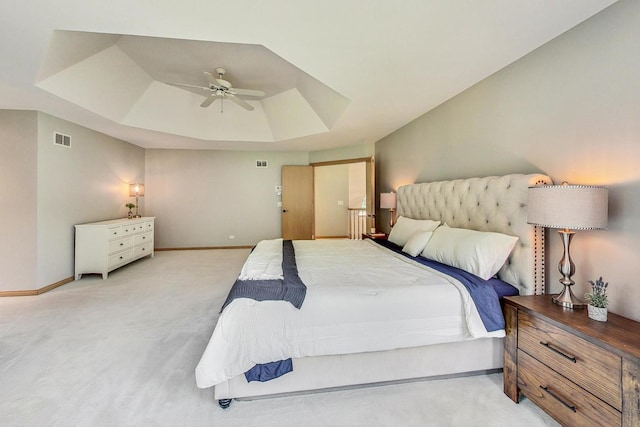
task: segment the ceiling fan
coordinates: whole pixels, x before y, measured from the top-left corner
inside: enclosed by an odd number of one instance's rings
[[[193,88],[197,88],[210,93],[200,106],[204,108],[208,107],[217,99],[221,99],[221,113],[222,111],[222,101],[226,98],[237,104],[248,111],[253,111],[255,108],[243,100],[238,96],[244,96],[261,97],[265,96],[265,92],[258,90],[236,88],[232,87],[231,83],[222,78],[227,71],[223,68],[216,68],[217,78],[211,73],[205,71],[204,74],[208,80],[208,86],[201,86],[178,83],[173,83],[173,85]]]

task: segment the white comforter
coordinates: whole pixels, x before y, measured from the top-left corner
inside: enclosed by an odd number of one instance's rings
[[[244,298],[237,299],[227,306],[220,316],[210,341],[196,369],[197,387],[206,388],[244,373],[256,364],[301,357],[379,351],[457,341],[490,336],[504,336],[504,331],[487,332],[465,287],[456,280],[386,249],[369,240],[322,240],[318,241],[294,241],[299,275],[307,287],[306,297],[300,311],[285,301],[257,301]],[[266,279],[282,277],[282,239],[260,242],[248,259],[240,275],[244,279]]]

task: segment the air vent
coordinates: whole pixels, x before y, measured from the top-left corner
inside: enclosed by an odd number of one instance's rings
[[[268,161],[266,160],[256,160],[256,167],[259,168],[267,168],[268,166]]]
[[[70,148],[71,144],[71,137],[68,135],[57,132],[54,132],[54,145],[62,146],[65,147]]]

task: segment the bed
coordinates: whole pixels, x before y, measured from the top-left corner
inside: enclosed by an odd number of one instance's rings
[[[249,257],[234,287],[278,280],[290,273],[285,260],[292,259],[298,281],[285,291],[285,299],[266,297],[228,299],[196,370],[197,386],[203,388],[214,386],[215,398],[224,409],[235,398],[254,398],[419,379],[496,371],[501,369],[504,331],[494,314],[486,314],[485,303],[475,303],[476,294],[487,289],[484,285],[468,285],[455,267],[469,269],[483,281],[508,285],[521,294],[544,294],[544,231],[525,222],[528,186],[552,183],[546,175],[514,175],[465,179],[408,185],[398,188],[398,222],[389,238],[399,245],[369,241],[307,241],[285,242],[279,239],[260,242]],[[480,267],[460,255],[453,243],[459,235],[481,239],[465,246],[483,245],[486,235],[500,240],[500,247],[511,245],[507,253],[487,269],[484,259],[495,251],[482,250]],[[268,381],[248,381],[246,373],[253,365],[260,366],[289,360],[293,370]],[[453,264],[454,272],[442,270],[441,264]],[[441,262],[425,261],[425,254]]]

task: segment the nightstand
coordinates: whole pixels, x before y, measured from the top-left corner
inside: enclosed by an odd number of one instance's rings
[[[505,297],[506,334],[504,356],[504,393],[515,402],[519,402],[521,393],[565,426],[640,426],[640,323],[611,313],[607,322],[598,322],[589,318],[586,310],[570,310],[553,303],[550,295]]]
[[[388,234],[384,233],[363,233],[362,235],[362,239],[366,239],[379,240],[387,240],[388,238]]]

